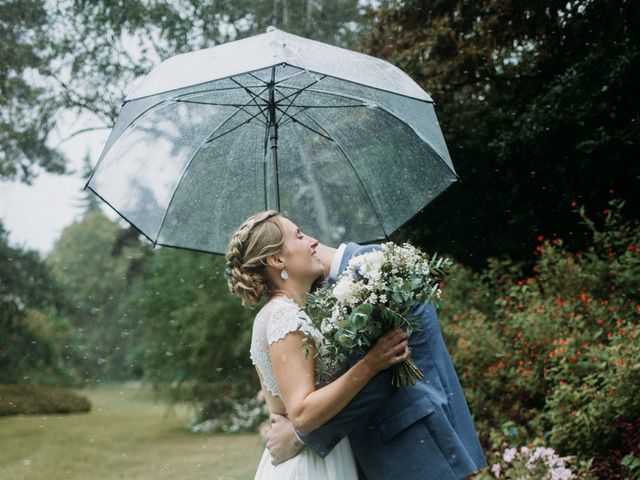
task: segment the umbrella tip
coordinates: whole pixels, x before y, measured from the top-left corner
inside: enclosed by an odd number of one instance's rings
[[[266,32],[268,33],[276,30],[276,27],[272,25],[271,25],[266,28]]]

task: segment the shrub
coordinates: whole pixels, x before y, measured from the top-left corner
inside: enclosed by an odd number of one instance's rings
[[[590,246],[582,252],[568,252],[561,239],[546,240],[539,235],[534,252],[536,264],[528,271],[508,260],[492,259],[485,271],[477,273],[458,265],[444,284],[440,316],[448,344],[484,445],[493,449],[541,440],[563,455],[576,455],[584,462],[600,452],[619,447],[620,458],[633,467],[630,447],[622,445],[616,422],[629,422],[635,419],[640,408],[640,339],[638,335],[640,272],[640,228],[637,223],[624,222],[621,214],[624,202],[613,200],[594,222],[581,208],[576,211],[593,236]]]
[[[85,398],[67,390],[60,388],[35,385],[20,385],[0,384],[0,416],[27,414],[41,414],[86,412],[90,411],[91,406],[89,401]]]
[[[513,447],[505,449],[495,463],[492,463],[490,470],[491,474],[485,474],[484,478],[501,478],[514,480],[527,479],[552,480],[571,480],[576,479],[575,474],[568,467],[567,458],[561,457],[551,448],[541,446],[534,448],[530,448],[526,446],[518,448]]]
[[[198,417],[190,428],[193,432],[219,432],[228,433],[257,432],[261,426],[269,419],[269,412],[261,390],[256,396],[252,397],[241,398],[219,397],[207,404],[201,411]]]

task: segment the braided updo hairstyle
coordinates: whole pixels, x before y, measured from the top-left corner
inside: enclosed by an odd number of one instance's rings
[[[241,298],[243,303],[251,305],[258,303],[263,296],[267,296],[272,288],[271,282],[267,274],[265,261],[268,257],[281,251],[285,239],[283,228],[279,220],[279,212],[272,210],[255,213],[245,221],[233,235],[228,245],[226,255],[227,279],[228,286],[231,292]]]

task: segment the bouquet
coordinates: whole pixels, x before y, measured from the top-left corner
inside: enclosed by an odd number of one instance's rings
[[[440,297],[439,283],[444,272],[452,263],[449,259],[437,258],[435,254],[430,260],[418,249],[407,243],[399,245],[389,242],[382,244],[382,249],[369,252],[352,258],[334,284],[323,286],[310,295],[307,304],[307,312],[314,325],[324,335],[324,344],[321,352],[325,372],[317,372],[320,376],[340,371],[349,356],[364,353],[381,335],[394,326],[402,327],[409,335],[420,327],[419,318],[411,314],[419,304],[428,302]],[[424,375],[410,358],[394,367],[392,382],[396,387],[412,385]]]

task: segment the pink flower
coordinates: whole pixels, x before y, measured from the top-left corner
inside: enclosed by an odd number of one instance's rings
[[[507,463],[511,463],[514,459],[517,452],[516,448],[509,448],[511,449],[506,449],[503,454],[503,460],[507,462]]]
[[[494,464],[493,464],[491,468],[491,472],[494,474],[495,478],[500,478],[501,470],[500,464],[498,463]]]

